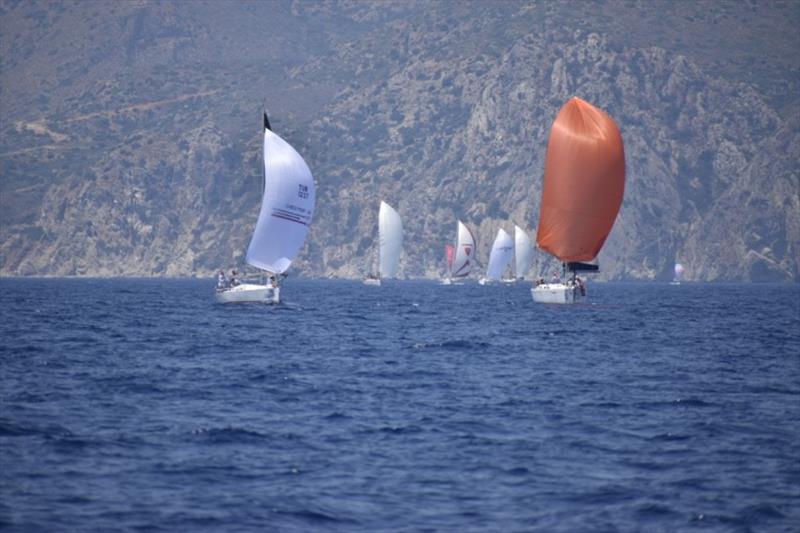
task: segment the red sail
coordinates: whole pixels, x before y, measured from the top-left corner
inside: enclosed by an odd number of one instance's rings
[[[448,267],[448,271],[452,271],[452,267],[454,259],[455,253],[455,249],[453,245],[449,244],[447,245],[446,246],[446,258]]]
[[[538,246],[564,262],[589,261],[597,256],[612,228],[622,202],[625,177],[625,163],[622,137],[614,120],[602,110],[578,98],[572,98],[562,107],[551,128],[546,157],[544,181],[537,237]]]

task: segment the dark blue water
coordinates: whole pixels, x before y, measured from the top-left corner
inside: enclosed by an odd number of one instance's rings
[[[800,288],[796,285],[592,284],[589,305],[535,306],[526,287],[441,286],[424,282],[400,282],[377,288],[351,282],[289,280],[284,286],[285,306],[215,305],[212,280],[0,280],[0,525],[13,531],[716,531],[800,531]]]

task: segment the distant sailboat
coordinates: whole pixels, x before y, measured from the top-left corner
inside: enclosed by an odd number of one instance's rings
[[[453,278],[462,278],[468,276],[471,271],[474,255],[476,245],[476,241],[472,233],[463,222],[459,221],[457,231],[457,239],[455,249],[455,255],[448,276],[443,280],[443,284],[451,284]]]
[[[515,267],[514,276],[515,280],[522,280],[530,269],[533,255],[533,249],[531,241],[527,233],[519,226],[515,225],[515,237],[514,241],[515,245],[514,251],[515,257]]]
[[[537,283],[532,290],[533,301],[548,303],[572,303],[585,295],[585,287],[575,272],[599,270],[597,265],[584,263],[593,260],[600,251],[614,224],[623,199],[625,176],[625,161],[622,137],[614,120],[602,110],[578,98],[572,98],[562,107],[552,126],[547,149],[537,242],[538,246],[562,262],[562,280],[556,274],[550,283]],[[571,279],[567,279],[568,270],[572,274]]]
[[[502,227],[498,232],[491,250],[486,276],[478,281],[482,285],[500,281],[503,272],[511,261],[514,251],[514,243],[511,237]]]
[[[313,215],[315,203],[315,189],[313,177],[303,158],[285,141],[272,131],[266,113],[264,113],[263,146],[264,174],[264,188],[260,213],[246,255],[247,263],[263,271],[269,279],[266,283],[242,283],[227,287],[218,287],[216,294],[217,300],[224,303],[243,302],[280,303],[279,275],[286,271],[304,243]]]
[[[683,275],[685,271],[684,267],[679,263],[675,263],[674,268],[674,277],[671,283],[673,285],[679,285],[683,279]]]
[[[379,210],[379,275],[365,278],[364,283],[370,285],[381,285],[381,279],[396,278],[403,241],[403,228],[401,218],[397,211],[388,204],[382,201]]]

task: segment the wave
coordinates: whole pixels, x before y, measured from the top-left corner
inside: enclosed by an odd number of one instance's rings
[[[46,426],[38,426],[33,424],[23,423],[19,423],[6,419],[0,419],[0,436],[9,437],[43,436],[47,438],[70,437],[73,435],[70,430],[62,426],[53,424]]]
[[[268,435],[256,431],[238,427],[229,426],[222,428],[200,428],[192,431],[191,435],[202,437],[210,443],[216,444],[227,443],[238,443],[250,441],[260,441],[268,439]]]
[[[423,342],[412,345],[412,349],[424,351],[439,349],[444,349],[448,351],[456,351],[465,350],[484,349],[491,346],[489,343],[481,341],[455,339],[457,340],[452,340],[436,342]]]

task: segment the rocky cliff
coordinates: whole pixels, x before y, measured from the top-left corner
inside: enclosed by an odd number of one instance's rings
[[[443,245],[453,240],[458,218],[474,228],[484,262],[498,227],[512,230],[514,222],[535,232],[547,131],[560,105],[575,94],[615,116],[625,140],[628,182],[620,216],[600,257],[603,279],[668,279],[676,259],[686,265],[690,280],[800,280],[800,121],[797,62],[779,54],[794,48],[792,24],[800,19],[796,4],[777,4],[754,14],[738,5],[719,6],[715,15],[688,8],[685,31],[671,41],[647,42],[645,34],[664,35],[675,18],[658,17],[658,4],[640,6],[638,13],[614,2],[597,11],[522,3],[325,3],[242,4],[231,10],[221,3],[115,3],[2,3],[2,145],[0,149],[0,274],[5,275],[204,275],[241,261],[258,209],[260,190],[260,110],[266,105],[275,129],[307,159],[317,181],[317,210],[309,239],[292,270],[308,276],[359,276],[375,251],[378,203],[385,199],[403,215],[406,234],[401,276],[437,276],[443,271]],[[774,21],[759,57],[732,48],[691,53],[713,30],[732,40],[726,32],[750,27],[737,16]],[[537,252],[537,269],[550,268],[551,260]]]

